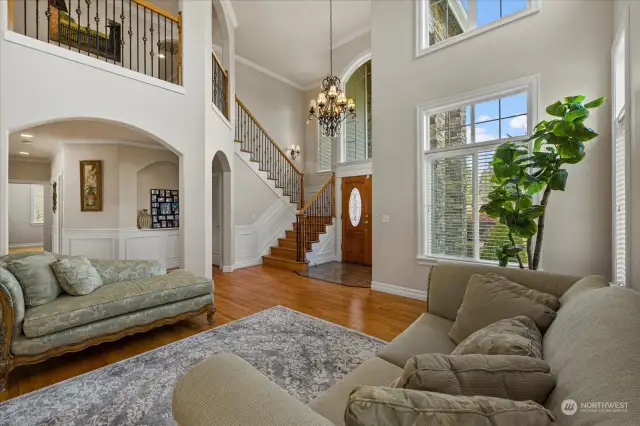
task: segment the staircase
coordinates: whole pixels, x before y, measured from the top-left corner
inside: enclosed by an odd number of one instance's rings
[[[242,102],[236,96],[235,142],[240,144],[240,151],[249,154],[250,161],[258,164],[258,170],[266,173],[267,178],[275,184],[296,208],[296,222],[292,224],[292,228],[284,230],[284,238],[278,238],[278,245],[270,247],[270,254],[263,256],[263,264],[293,271],[304,271],[308,269],[307,253],[312,253],[313,243],[320,242],[320,235],[326,233],[326,226],[333,224],[335,197],[334,193],[335,177],[333,176],[326,185],[305,204],[304,175],[274,141]]]

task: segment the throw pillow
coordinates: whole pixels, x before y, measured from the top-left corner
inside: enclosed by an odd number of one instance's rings
[[[427,426],[458,425],[489,426],[546,426],[553,425],[554,418],[551,412],[533,401],[518,401],[480,396],[455,396],[438,393],[385,387],[359,386],[351,393],[345,413],[345,426],[377,426],[381,425],[410,426],[416,425]]]
[[[46,252],[42,252],[11,261],[7,265],[7,269],[15,276],[23,290],[26,307],[39,306],[50,302],[60,295],[62,291],[50,266],[56,259],[53,254]]]
[[[511,318],[522,315],[532,318],[542,333],[547,329],[555,317],[559,304],[558,299],[554,296],[537,291],[512,282],[502,277],[492,274],[483,275],[475,274],[470,279],[464,295],[463,302],[458,312],[457,317],[448,335],[457,345],[474,332],[499,320]]]
[[[407,362],[397,385],[402,388],[443,393],[451,395],[460,395],[471,396],[478,395],[522,401],[532,400],[542,405],[555,385],[555,377],[550,371],[549,365],[543,360],[525,356],[468,354],[464,355],[447,355],[434,353],[414,356]]]
[[[451,355],[479,354],[490,355],[514,355],[529,356],[542,359],[542,336],[535,323],[532,319],[524,316],[521,316],[509,319],[500,320],[481,329],[472,334],[463,341],[452,351]]]
[[[80,296],[89,294],[101,286],[102,286],[102,280],[100,276],[89,260],[85,257],[71,257],[61,259],[53,263],[51,267],[60,285],[65,292],[74,296]]]

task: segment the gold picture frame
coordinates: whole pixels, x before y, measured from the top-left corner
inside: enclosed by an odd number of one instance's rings
[[[103,210],[102,204],[103,198],[102,160],[85,160],[80,162],[80,192],[81,212],[98,212]]]

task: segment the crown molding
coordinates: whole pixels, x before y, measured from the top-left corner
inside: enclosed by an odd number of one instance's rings
[[[247,59],[239,55],[235,55],[236,61],[248,66],[269,76],[280,81],[289,85],[299,90],[303,91],[307,90],[302,86],[285,77],[270,70]]]
[[[20,156],[10,155],[9,158],[10,161],[22,162],[33,163],[45,163],[47,164],[51,162],[51,160],[46,158],[27,158]]]

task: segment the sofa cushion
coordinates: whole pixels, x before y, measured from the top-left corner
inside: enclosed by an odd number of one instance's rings
[[[20,284],[23,292],[26,307],[33,307],[43,305],[56,299],[62,292],[50,265],[56,261],[56,257],[52,254],[47,252],[35,253],[19,259],[15,259],[7,263],[7,269],[13,274]]]
[[[24,322],[24,332],[27,337],[37,337],[107,318],[189,298],[212,293],[212,281],[207,278],[200,277],[184,272],[175,272],[166,275],[106,285],[85,296],[74,296],[64,295],[45,305],[27,309]]]
[[[530,356],[538,358],[542,358],[542,337],[533,320],[527,317],[521,316],[513,318],[498,321],[475,332],[462,342],[452,351],[452,355],[478,354],[493,355],[511,355]]]
[[[363,385],[386,386],[401,375],[402,369],[377,357],[372,357],[360,365],[320,396],[308,404],[312,409],[333,422],[336,425],[344,425],[344,415],[350,394],[358,385]]]
[[[449,354],[456,346],[454,342],[448,337],[448,333],[453,323],[453,321],[430,314],[426,313],[422,315],[402,333],[395,338],[390,344],[382,348],[376,355],[381,358],[401,368],[403,368],[408,360],[415,355],[427,353],[438,353]]]
[[[166,270],[160,261],[154,260],[119,260],[115,261],[90,259],[92,264],[102,279],[104,285],[147,278],[166,274]]]
[[[184,313],[197,311],[212,303],[213,298],[212,294],[208,294],[133,312],[127,314],[105,319],[38,337],[32,338],[20,336],[11,342],[11,352],[15,355],[37,355],[54,348],[79,343],[100,336],[104,337],[112,333],[117,333],[128,328],[145,325],[156,321],[173,317]]]
[[[522,315],[533,319],[541,332],[545,331],[554,319],[559,305],[558,298],[550,294],[537,291],[515,283],[495,274],[474,274],[470,279],[464,297],[463,302],[458,312],[457,317],[449,333],[449,337],[456,343],[460,343],[472,333],[499,320],[511,318]]]
[[[345,415],[346,426],[375,426],[382,425],[405,426],[441,426],[445,425],[494,426],[553,426],[553,417],[550,411],[532,401],[518,401],[480,396],[456,396],[430,392],[384,387],[363,386],[356,389],[350,396]]]
[[[0,265],[0,291],[2,291],[8,296],[14,312],[13,325],[13,338],[23,333],[22,331],[25,309],[24,298],[22,288],[14,276],[5,268],[6,264],[2,262]],[[0,312],[0,320],[2,320],[2,312]]]
[[[539,403],[544,403],[548,395],[555,385],[555,377],[550,371],[549,365],[543,360],[525,356],[501,355],[480,355],[474,354],[460,355],[425,354],[415,356],[408,361],[396,387],[449,394],[470,396],[479,395],[522,401],[529,400]]]
[[[102,286],[102,279],[89,260],[85,257],[72,257],[61,259],[53,263],[51,267],[60,285],[65,292],[70,295],[77,296],[87,295]]]
[[[569,299],[558,312],[558,316],[545,335],[543,342],[544,356],[556,376],[557,385],[544,405],[554,412],[559,426],[637,425],[640,418],[640,363],[637,358],[640,345],[640,293],[630,289],[613,286],[584,292]],[[591,411],[582,410],[580,404],[601,403],[625,405],[620,412],[610,412],[595,405]],[[565,399],[575,400],[579,411],[570,416],[562,414],[561,405]]]

